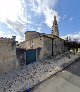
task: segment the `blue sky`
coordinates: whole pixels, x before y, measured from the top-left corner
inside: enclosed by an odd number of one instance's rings
[[[80,0],[75,1],[77,0],[60,0],[57,5],[56,9],[59,13],[59,15],[61,18],[59,23],[59,27],[61,34],[61,35],[65,35],[70,34],[79,33],[80,31],[80,9],[79,8],[80,4]],[[62,30],[63,32],[64,33],[61,32]],[[64,17],[66,18],[63,18]]]
[[[43,33],[51,33],[51,29],[54,18],[54,15],[58,16],[57,17],[58,24],[59,28],[60,37],[65,38],[66,36],[70,36],[73,40],[75,38],[80,40],[80,10],[79,8],[80,0],[5,0],[0,0],[0,37],[10,37],[10,39],[12,35],[16,35],[18,41],[23,41],[24,39],[24,32],[27,31],[37,31]]]

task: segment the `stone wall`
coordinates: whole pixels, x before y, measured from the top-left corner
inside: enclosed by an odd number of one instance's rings
[[[53,42],[53,54],[56,55],[62,53],[64,50],[64,40],[63,40],[59,38],[55,38]]]
[[[36,58],[40,60],[48,57],[51,57],[52,55],[52,38],[50,37],[44,36],[40,36],[42,37],[38,37],[22,42],[24,43],[20,43],[22,44],[21,47],[22,48],[23,48],[27,50],[28,49],[33,49],[42,48],[38,51],[37,49],[37,57],[39,58]],[[53,54],[54,56],[63,52],[64,50],[64,40],[60,39],[62,38],[57,37],[53,37]]]
[[[25,41],[35,37],[39,36],[40,33],[35,31],[28,31],[26,32],[25,33]]]
[[[45,58],[52,55],[52,39],[47,37],[43,37],[43,58]]]
[[[20,43],[20,48],[22,48],[26,50],[31,49],[36,49],[36,56],[37,60],[41,60],[43,57],[43,37],[36,37],[38,38],[34,38]]]
[[[21,67],[25,65],[26,65],[26,53],[25,49],[23,49],[17,48],[16,50],[16,54],[19,65]]]
[[[43,47],[42,39],[44,39],[42,37],[38,37],[36,38],[35,38],[25,41],[21,43],[20,44],[20,48],[27,49],[25,50],[30,49],[35,49],[41,47]]]
[[[52,42],[53,40],[53,56],[54,56],[63,52],[64,50],[64,40],[60,39],[62,38],[56,37],[52,40],[53,39],[48,37],[43,37],[43,42],[44,44],[42,50],[43,48],[43,58],[50,57],[52,56]]]
[[[17,65],[16,52],[16,44],[14,36],[12,39],[6,38],[0,38],[0,74],[3,73],[7,72],[17,67],[18,63]]]

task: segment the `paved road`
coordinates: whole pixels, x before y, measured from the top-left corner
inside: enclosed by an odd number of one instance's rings
[[[29,92],[80,92],[80,58],[77,60],[78,61],[72,64],[64,70],[56,75],[52,76],[48,79],[42,83],[41,83],[37,86],[32,89],[33,90]]]

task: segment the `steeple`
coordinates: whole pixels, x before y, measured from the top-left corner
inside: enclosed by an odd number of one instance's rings
[[[56,18],[56,16],[54,16],[54,19],[52,29],[52,35],[58,36],[59,38],[59,33],[58,26]]]

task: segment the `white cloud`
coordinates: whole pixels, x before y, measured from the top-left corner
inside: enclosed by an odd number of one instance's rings
[[[4,21],[3,22],[7,20],[5,19],[8,19],[12,21],[14,21],[18,20],[18,17],[25,19],[24,20],[26,19],[22,16],[24,16],[23,11],[22,4],[21,6],[21,1],[19,0],[0,0],[0,21]]]
[[[5,33],[6,32],[4,32],[0,30],[0,37],[3,37]]]
[[[69,17],[69,20],[73,20],[72,16],[70,19]]]
[[[58,0],[0,0],[0,22],[5,23],[10,29],[16,33],[17,34],[13,34],[17,36],[17,40],[18,38],[20,42],[21,37],[23,39],[24,34],[22,33],[26,30],[24,29],[29,30],[33,30],[41,32],[41,28],[42,24],[40,22],[40,25],[36,25],[39,27],[36,28],[37,30],[31,26],[30,26],[33,22],[32,23],[31,19],[33,16],[34,15],[30,15],[29,11],[33,11],[35,15],[42,16],[43,14],[44,18],[43,23],[47,23],[45,24],[51,28],[52,26],[52,24],[54,17],[55,14],[57,16],[57,20],[59,20],[59,17],[58,12],[57,12],[53,9],[55,6]],[[9,36],[11,35],[12,37],[12,32],[10,32],[9,35]],[[5,36],[8,37],[8,35],[5,35],[8,33],[4,33]],[[31,7],[28,7],[29,6]]]
[[[0,30],[0,37],[6,38],[4,37],[9,38],[13,38],[11,37],[15,34],[11,35],[13,34],[9,31],[7,32],[4,32]]]
[[[12,38],[12,36],[16,36],[16,40],[20,42],[24,40],[24,36],[23,38],[17,33],[16,35],[11,32],[12,31],[4,32],[0,30],[0,37],[6,38],[4,37],[8,38]]]
[[[73,20],[73,17],[69,17],[68,15],[63,15],[62,20],[66,20],[65,19],[72,21],[70,20]]]
[[[18,32],[20,36],[23,37],[24,36],[23,33],[24,29],[23,31],[23,24],[17,21],[13,22],[7,19],[6,22],[7,20],[8,27],[9,25],[11,29],[13,29],[17,34]]]
[[[67,15],[63,15],[62,20],[66,19],[68,16]]]
[[[41,29],[43,28],[38,27],[37,32],[40,32],[41,34]]]
[[[51,29],[52,25],[52,24],[54,17],[55,14],[57,16],[57,20],[59,20],[60,16],[59,18],[58,12],[57,12],[53,9],[56,4],[58,0],[31,0],[29,1],[30,3],[31,8],[32,6],[31,10],[35,12],[36,16],[37,14],[41,16],[42,15],[44,15],[45,19],[44,23],[48,24],[46,25],[49,26]]]
[[[46,9],[45,13],[44,11],[45,18],[45,22],[43,22],[47,24],[47,27],[48,25],[51,29],[52,27],[53,22],[54,18],[54,14],[55,15],[57,16],[57,20],[59,20],[60,16],[59,18],[58,14],[59,13],[54,10],[47,8]]]
[[[0,23],[3,23],[7,25],[11,30],[12,31],[13,31],[17,34],[13,34],[17,36],[17,39],[22,38],[23,40],[23,35],[25,34],[23,34],[25,27],[25,23],[27,23],[31,24],[31,21],[29,20],[30,18],[30,14],[28,17],[27,13],[26,9],[25,11],[27,5],[26,4],[24,1],[25,0],[0,0]],[[9,32],[9,36],[5,34],[8,34],[4,32],[3,33],[2,32],[1,30],[1,32],[3,37],[5,36],[6,37],[11,37],[12,33],[13,32]],[[3,32],[4,31],[5,31],[4,29]],[[3,34],[4,33],[4,35]]]
[[[80,31],[79,33],[71,34],[65,35],[67,36],[62,36],[61,38],[65,39],[66,37],[70,37],[72,39],[70,40],[78,39],[79,43],[80,41]]]

